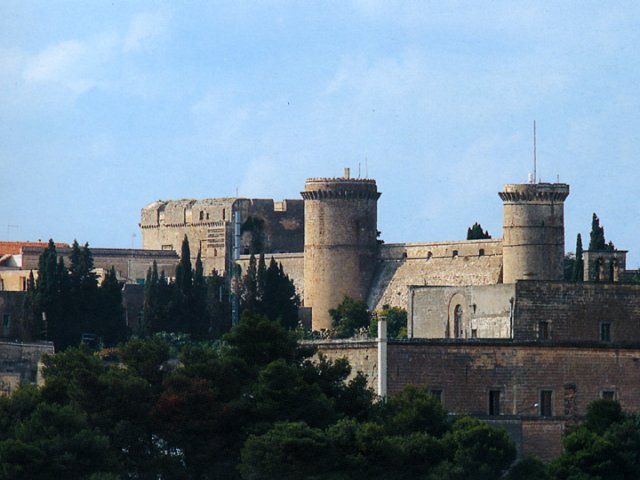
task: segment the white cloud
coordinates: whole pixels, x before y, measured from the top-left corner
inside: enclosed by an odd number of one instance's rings
[[[156,12],[154,13],[145,13],[135,16],[131,22],[123,43],[123,48],[125,52],[135,51],[148,47],[153,41],[161,39],[166,35],[170,19],[170,15],[165,12]]]
[[[70,69],[80,60],[87,50],[84,45],[77,41],[66,41],[55,45],[49,46],[30,60],[24,72],[24,78],[28,81],[59,81],[65,77]]]

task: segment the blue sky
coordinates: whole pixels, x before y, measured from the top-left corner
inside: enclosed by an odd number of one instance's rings
[[[566,203],[566,250],[573,251],[577,232],[588,237],[592,212],[598,212],[608,240],[630,251],[629,267],[638,267],[640,210],[638,154],[640,150],[640,2],[462,1],[437,2],[355,1],[168,2],[156,1],[3,1],[0,5],[0,161],[4,178],[0,217],[0,239],[23,240],[87,241],[94,247],[127,247],[140,244],[139,209],[154,200],[227,196],[298,198],[307,176],[340,176],[344,167],[376,179],[383,194],[379,202],[379,228],[386,243],[462,239],[471,223],[478,221],[496,237],[501,237],[502,206],[497,194],[505,183],[525,183],[533,163],[533,120],[537,122],[538,175],[541,180],[569,182],[572,192]]]

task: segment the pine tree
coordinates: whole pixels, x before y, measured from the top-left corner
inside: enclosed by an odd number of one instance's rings
[[[583,280],[584,271],[583,248],[581,234],[578,232],[576,242],[575,261],[572,276],[572,281],[577,282],[582,282]]]

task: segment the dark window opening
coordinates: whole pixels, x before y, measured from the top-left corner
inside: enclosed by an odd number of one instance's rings
[[[552,415],[552,390],[541,390],[540,393],[540,416],[547,417]]]
[[[496,415],[500,415],[500,390],[490,390],[489,393],[489,415],[495,416]]]
[[[484,256],[485,254],[485,250],[483,249],[479,249],[479,256]]]
[[[429,392],[430,395],[439,402],[442,402],[442,389],[430,389]]]
[[[205,212],[201,211],[199,213],[199,220],[202,220],[200,221],[204,220],[204,213]]]
[[[600,340],[604,342],[610,342],[611,340],[611,323],[607,322],[602,322],[600,325]]]
[[[616,392],[612,390],[604,390],[602,391],[601,392],[601,398],[605,400],[609,400],[613,401],[616,400],[616,396],[615,394]]]
[[[429,251],[427,253],[427,260],[430,260],[432,257],[432,253],[433,252]]]
[[[544,340],[549,339],[549,322],[545,321],[540,321],[539,323],[539,327],[538,338]]]
[[[477,338],[477,330],[476,328],[472,328],[471,333],[471,337],[473,338]]]
[[[454,258],[458,257],[458,250],[453,250],[452,253],[452,257]]]

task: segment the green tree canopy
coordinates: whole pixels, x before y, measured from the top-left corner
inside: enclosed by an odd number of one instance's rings
[[[368,331],[371,323],[372,314],[368,309],[366,303],[361,301],[357,301],[350,297],[345,295],[342,302],[334,309],[329,309],[329,314],[332,319],[332,324],[335,338],[347,338],[352,336],[360,330],[365,329]]]
[[[486,239],[490,239],[491,235],[485,230],[483,230],[481,225],[477,221],[472,226],[468,228],[467,233],[467,240]]]

